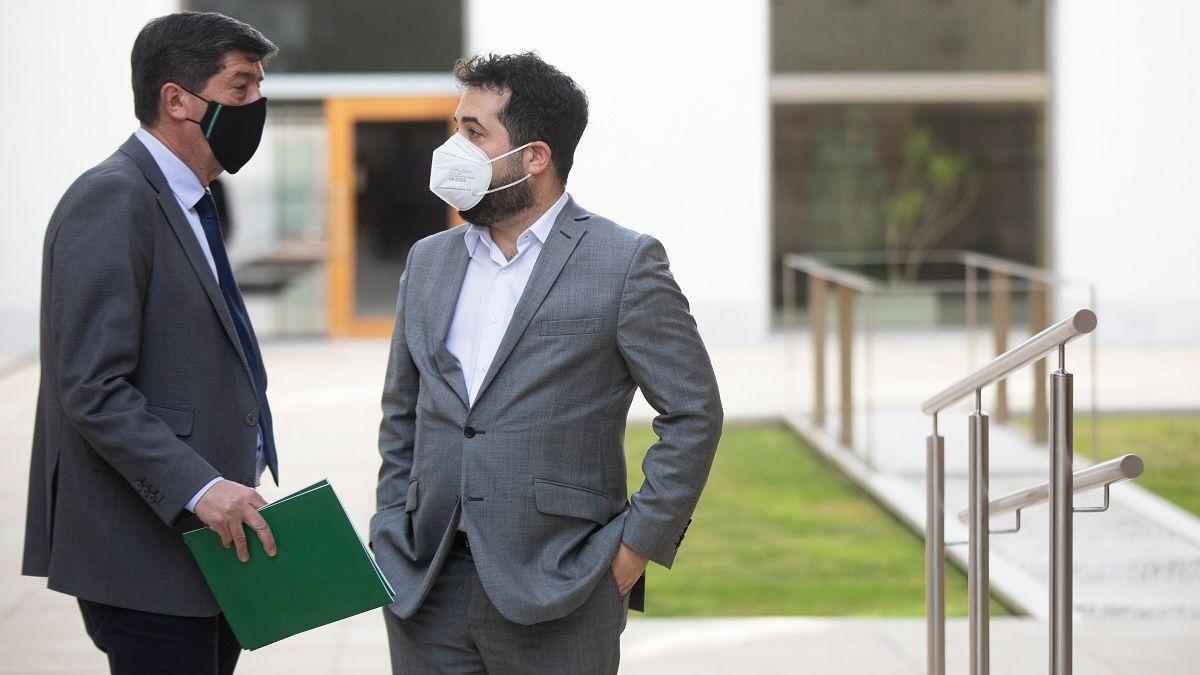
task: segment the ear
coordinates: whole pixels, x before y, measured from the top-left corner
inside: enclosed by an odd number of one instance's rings
[[[546,171],[552,169],[552,152],[548,144],[542,141],[535,141],[523,151],[524,156],[523,161],[525,172],[535,176],[537,176]]]
[[[203,112],[198,116],[194,114],[193,106],[197,103],[201,103],[176,83],[167,82],[161,87],[159,103],[160,117],[167,117],[178,122],[185,121],[189,118],[196,120],[201,119]]]

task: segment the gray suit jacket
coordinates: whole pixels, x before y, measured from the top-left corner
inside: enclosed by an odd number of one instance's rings
[[[220,611],[180,535],[183,530],[204,526],[184,508],[193,495],[217,474],[252,486],[255,481],[258,407],[253,382],[221,292],[200,247],[162,173],[142,143],[132,136],[108,159],[85,173],[66,191],[52,217],[45,236],[41,298],[41,377],[32,448],[23,568],[25,575],[48,576],[48,587],[84,599],[146,611],[183,616],[211,616]]]
[[[476,566],[487,595],[502,614],[516,623],[531,624],[563,617],[582,604],[614,558],[621,540],[659,564],[670,567],[705,483],[721,431],[723,414],[713,370],[686,300],[671,275],[665,250],[655,238],[625,229],[568,201],[556,220],[473,405],[469,408],[465,378],[445,341],[468,262],[463,225],[422,239],[411,249],[400,283],[396,318],[383,397],[379,445],[382,461],[370,534],[375,556],[399,595],[391,611],[406,619],[418,610],[444,560],[463,510]],[[646,479],[628,501],[624,438],[627,412],[637,386],[658,413],[653,426],[660,440],[652,445],[642,466]]]

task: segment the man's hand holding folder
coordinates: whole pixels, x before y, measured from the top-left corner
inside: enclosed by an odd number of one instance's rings
[[[267,555],[273,557],[276,553],[276,543],[270,527],[258,510],[268,503],[256,490],[229,480],[221,480],[212,486],[196,504],[195,515],[210,529],[218,534],[225,549],[235,546],[238,559],[244,563],[250,559],[244,523],[257,535]]]
[[[219,525],[186,533],[183,537],[230,626],[242,647],[252,650],[298,633],[393,603],[394,591],[373,561],[331,485],[324,480],[257,509],[253,505],[264,500],[247,487],[239,494],[231,493],[222,501],[214,501],[213,522]],[[231,542],[238,547],[238,563],[227,552]],[[259,536],[247,538],[246,525]],[[224,532],[218,528],[221,522],[231,524]]]

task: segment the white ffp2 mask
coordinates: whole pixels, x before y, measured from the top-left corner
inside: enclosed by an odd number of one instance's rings
[[[433,152],[429,187],[432,192],[453,207],[460,211],[468,210],[478,204],[484,195],[511,187],[529,179],[530,173],[508,184],[489,189],[493,173],[491,164],[529,146],[532,142],[513,149],[493,158],[488,158],[484,152],[460,134],[456,133]]]

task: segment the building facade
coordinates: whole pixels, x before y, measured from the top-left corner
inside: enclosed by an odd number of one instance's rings
[[[255,318],[265,333],[340,336],[386,336],[404,254],[414,240],[456,222],[426,188],[429,154],[450,132],[457,94],[449,67],[460,54],[534,50],[575,78],[590,94],[591,116],[568,188],[583,206],[662,240],[707,341],[716,345],[768,341],[777,326],[779,260],[785,251],[909,248],[973,248],[1096,283],[1103,340],[1129,342],[1200,341],[1200,275],[1200,225],[1190,196],[1200,174],[1195,155],[1200,148],[1200,58],[1186,30],[1200,22],[1200,7],[1185,0],[1150,0],[1132,5],[1111,0],[762,0],[712,3],[648,2],[564,3],[547,0],[396,1],[140,0],[103,6],[71,0],[60,3],[6,3],[2,25],[11,96],[0,132],[10,155],[3,168],[3,300],[0,306],[0,351],[7,359],[35,352],[42,234],[54,204],[73,178],[111,152],[133,129],[128,50],[146,19],[183,8],[222,11],[257,25],[282,48],[263,86],[272,103],[267,132],[256,160],[224,182],[234,225],[231,250]],[[1087,298],[1059,297],[1062,310]]]

